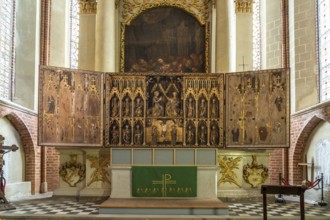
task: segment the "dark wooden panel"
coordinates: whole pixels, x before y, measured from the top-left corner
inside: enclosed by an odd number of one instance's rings
[[[290,113],[289,78],[289,71],[285,69],[276,69],[274,70],[234,73],[226,74],[226,147],[233,147],[245,148],[249,147],[254,148],[277,147],[289,147],[289,117]]]
[[[102,106],[103,102],[103,73],[76,70],[61,68],[40,66],[39,83],[39,145],[60,146],[86,146],[90,147],[103,145],[103,110]]]

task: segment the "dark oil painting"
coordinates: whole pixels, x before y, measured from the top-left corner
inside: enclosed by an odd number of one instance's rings
[[[125,27],[125,72],[152,72],[169,73],[167,72],[178,73],[205,72],[205,26],[201,25],[195,17],[181,9],[170,7],[157,7],[144,12],[134,19],[130,25]]]

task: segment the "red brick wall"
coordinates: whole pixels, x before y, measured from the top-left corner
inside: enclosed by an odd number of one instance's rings
[[[302,178],[302,170],[298,163],[302,162],[304,148],[311,134],[316,126],[322,121],[326,121],[330,122],[330,103],[325,103],[295,114],[291,118],[291,135],[290,139],[289,160],[289,180],[290,184],[301,184]]]
[[[19,107],[15,105],[4,103],[0,101],[0,118],[5,117],[10,121],[19,134],[21,139],[25,154],[25,181],[31,181],[32,188],[31,190],[32,194],[40,193],[41,179],[41,148],[37,144],[37,129],[38,121],[37,114],[29,110]],[[47,170],[46,174],[48,185],[48,191],[52,191],[58,186],[59,182],[59,176],[58,172],[59,162],[59,156],[56,150],[50,147],[51,148],[47,148],[46,160],[47,162]]]
[[[283,170],[283,153],[282,155],[283,150],[281,149],[275,149],[274,151],[273,149],[269,156],[269,178],[270,184],[275,184],[275,185],[279,184],[279,173],[283,173],[281,174],[284,175]]]
[[[59,174],[60,159],[59,152],[54,148],[56,147],[47,147],[47,153],[46,164],[47,172],[46,176],[48,185],[48,191],[52,191],[59,187],[59,183],[60,179]]]

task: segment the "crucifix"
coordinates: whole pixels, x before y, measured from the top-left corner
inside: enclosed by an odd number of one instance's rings
[[[248,64],[245,64],[244,57],[243,55],[242,59],[243,57],[243,63],[238,65],[241,66],[242,66],[244,72],[245,69],[245,66],[248,66]]]
[[[11,151],[14,152],[19,149],[18,148],[16,145],[8,146],[4,146],[4,142],[5,138],[1,135],[0,136],[0,211],[5,210],[15,209],[15,207],[10,205],[6,198],[5,197],[4,191],[5,179],[3,175],[3,167],[5,163],[4,164],[3,155]]]

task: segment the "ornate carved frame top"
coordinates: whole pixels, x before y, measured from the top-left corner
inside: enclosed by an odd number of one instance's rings
[[[176,7],[184,10],[188,12],[196,18],[202,25],[206,24],[209,18],[209,4],[210,0],[182,0],[178,1],[176,0],[123,0],[122,3],[123,7],[122,18],[122,23],[125,25],[130,25],[131,21],[136,17],[142,12],[149,9],[163,6]]]

